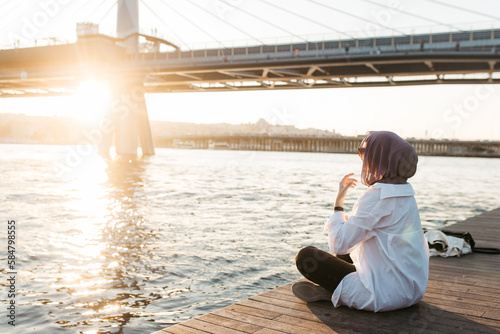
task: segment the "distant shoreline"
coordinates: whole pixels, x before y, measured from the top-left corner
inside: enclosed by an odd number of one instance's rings
[[[284,138],[280,137],[282,142],[278,143],[272,141],[273,137],[250,137],[259,143],[237,146],[233,143],[229,144],[226,142],[217,141],[211,148],[209,143],[218,137],[203,137],[204,141],[200,141],[196,144],[192,138],[188,140],[181,141],[177,141],[173,138],[155,138],[155,147],[160,148],[201,150],[259,151],[280,152],[326,153],[345,154],[357,154],[357,148],[361,139],[344,137],[340,138],[286,137],[290,140],[313,141],[322,142],[323,146],[319,145],[290,147],[292,146],[283,145]],[[458,157],[485,158],[500,158],[500,142],[469,141],[431,140],[407,140],[416,147],[419,156]],[[97,146],[87,142],[70,143],[56,142],[48,142],[28,140],[16,140],[0,138],[0,144],[11,145],[40,145],[63,146],[77,146],[88,145]],[[445,151],[441,150],[425,151],[419,148],[422,144],[427,145],[438,145],[438,148],[444,145],[457,145],[463,149],[460,151]],[[345,142],[343,148],[337,147],[324,145],[329,141],[334,142]],[[475,149],[479,151],[463,151],[467,147],[471,150]],[[233,137],[223,137],[226,138],[235,138]]]

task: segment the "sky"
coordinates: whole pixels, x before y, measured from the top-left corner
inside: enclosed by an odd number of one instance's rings
[[[273,124],[294,125],[299,128],[315,128],[333,130],[343,135],[358,135],[370,130],[392,130],[404,137],[429,138],[448,138],[468,140],[500,140],[500,88],[495,85],[429,85],[425,86],[313,89],[271,91],[150,94],[146,96],[150,120],[206,123],[248,123],[263,118]],[[140,0],[140,30],[147,33],[154,31],[159,35],[176,43],[184,49],[240,45],[253,45],[266,42],[277,43],[288,43],[292,41],[348,38],[348,36],[365,37],[448,31],[466,29],[500,28],[500,1],[490,0],[467,1],[463,0],[357,0],[347,1],[301,0]],[[98,22],[101,33],[115,35],[117,1],[87,0],[0,0],[0,48],[11,48],[18,40],[21,47],[50,42],[50,38],[71,42],[76,39],[76,22]],[[105,85],[84,84],[76,96],[60,97],[0,99],[0,112],[87,117],[96,117],[104,112],[107,99]]]

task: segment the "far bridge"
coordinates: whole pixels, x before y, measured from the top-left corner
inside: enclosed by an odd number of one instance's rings
[[[218,135],[212,136],[208,135],[162,136],[155,137],[155,143],[156,147],[187,149],[215,149],[268,151],[303,152],[332,153],[343,153],[358,154],[358,148],[362,141],[361,137],[355,138],[351,137],[311,136],[268,135],[237,134],[233,135]],[[431,139],[427,140],[410,138],[406,139],[415,149],[420,156],[443,156],[500,158],[500,141],[485,141],[481,142],[475,141],[441,140]]]

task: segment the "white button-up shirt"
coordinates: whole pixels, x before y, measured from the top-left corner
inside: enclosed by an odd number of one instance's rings
[[[334,254],[350,254],[357,271],[346,275],[332,295],[333,306],[345,305],[352,308],[374,311],[388,311],[411,306],[423,298],[427,286],[429,267],[429,252],[427,242],[424,236],[412,186],[408,183],[404,184],[393,184],[375,183],[366,190],[357,201],[347,222],[343,211],[335,212],[326,222],[325,229],[328,233],[329,248]]]

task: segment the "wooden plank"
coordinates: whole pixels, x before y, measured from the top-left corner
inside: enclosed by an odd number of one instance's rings
[[[447,295],[447,299],[451,299],[459,301],[462,300],[466,300],[468,303],[473,304],[488,306],[495,307],[499,307],[500,305],[498,302],[491,302],[491,294],[482,294],[468,293],[470,292],[465,293],[457,291],[453,291],[453,294],[449,293]],[[435,289],[427,288],[426,292],[426,296],[434,298],[442,298],[448,290],[443,291],[437,288]]]
[[[240,321],[245,322],[266,328],[267,328],[292,334],[304,334],[304,329],[297,326],[286,324],[278,321],[274,321],[270,319],[263,318],[247,314],[233,311],[224,308],[219,310],[214,311],[213,313],[218,315],[230,318],[237,319]],[[327,331],[321,331],[320,333],[330,333]]]
[[[271,298],[273,298],[295,302],[297,301],[297,298],[292,294],[286,294],[274,291],[275,290],[272,290],[265,293],[265,296],[267,296]]]
[[[486,311],[483,317],[488,319],[499,320],[500,322],[500,311],[497,309],[493,310]]]
[[[498,285],[500,284],[499,282],[495,282],[494,280],[489,278],[494,277],[496,273],[495,268],[500,263],[489,263],[485,262],[477,263],[468,263],[464,260],[459,264],[451,262],[447,263],[442,263],[439,265],[440,271],[445,271],[449,275],[453,274],[460,277],[460,275],[467,276],[463,278],[467,278],[478,281],[489,281]],[[456,267],[458,265],[465,266],[469,266],[468,271],[463,271]],[[431,264],[430,268],[431,270],[435,267]]]
[[[396,334],[403,333],[409,330],[411,332],[419,332],[425,329],[425,334],[431,334],[448,333],[453,334],[457,333],[457,328],[438,324],[426,324],[425,328],[421,327],[417,322],[412,326],[411,322],[406,321],[402,321],[397,324],[388,325],[383,322],[372,322],[371,325],[367,325],[364,329],[359,329],[359,322],[352,322],[349,324],[344,324],[345,327],[339,327],[338,324],[328,326],[334,329],[365,333],[391,333]],[[292,324],[298,321],[292,317],[282,316],[276,319],[282,321]],[[471,330],[461,329],[460,334],[475,334],[478,332]],[[315,328],[309,327],[312,333],[315,333]],[[302,320],[300,322],[302,325]]]
[[[307,303],[296,301],[290,301],[268,297],[261,294],[250,298],[249,300],[253,300],[264,303],[264,304],[277,306],[285,308],[292,310],[302,311],[306,313],[311,310],[307,307]],[[330,305],[322,307],[325,311],[330,309]],[[334,309],[332,304],[331,309],[332,310]]]
[[[338,325],[333,328],[324,323],[320,322],[302,319],[299,321],[297,321],[297,318],[285,315],[281,315],[281,316],[275,319],[275,321],[290,325],[296,327],[300,329],[301,333],[332,333],[332,328],[335,333],[338,330],[353,329],[354,325],[350,328],[346,327],[347,326]]]
[[[477,316],[481,317],[487,310],[487,308],[476,306],[478,307],[472,307],[469,303],[465,302],[459,302],[451,300],[452,301],[442,298],[433,298],[426,295],[422,301],[426,302],[432,305],[440,307],[442,309],[458,314],[470,315]]]
[[[189,320],[183,323],[184,326],[194,329],[200,330],[211,333],[230,334],[244,334],[247,332],[236,330],[215,324],[208,322],[203,321],[197,318]]]
[[[299,318],[312,321],[317,320],[317,317],[312,314],[305,309],[301,310],[297,310],[292,308],[280,306],[281,305],[275,305],[265,301],[248,299],[243,301],[238,302],[239,305],[244,305],[249,307],[258,309],[263,310],[269,310],[280,314],[281,315],[285,314]]]
[[[254,300],[246,300],[245,304],[257,308],[264,309],[268,308],[283,314],[275,320],[282,321],[288,322],[290,318],[297,320],[299,318],[301,323],[308,323],[308,327],[313,328],[317,328],[317,325],[313,325],[312,323],[326,324],[332,325],[336,325],[338,328],[364,330],[369,330],[372,328],[363,323],[353,323],[350,321],[346,322],[344,316],[340,314],[337,316],[333,315],[333,312],[325,312],[329,309],[323,307],[316,309],[321,312],[311,312],[312,310],[305,303],[303,304],[304,308],[301,310],[275,305],[265,302]]]
[[[176,325],[163,330],[161,333],[184,334],[202,334],[211,333],[204,331],[195,329],[185,326],[181,323],[181,324]],[[156,333],[160,334],[157,331]]]
[[[486,319],[488,318],[469,316],[464,316],[468,319],[473,321],[474,322],[482,324],[491,328],[500,330],[500,322],[496,320],[492,319]],[[498,334],[499,331],[495,332]]]
[[[425,293],[427,296],[435,298],[441,297],[447,293],[448,299],[465,300],[473,304],[484,305],[489,305],[487,303],[491,301],[491,293],[476,293],[472,292],[468,288],[466,292],[455,290],[442,290],[438,288],[430,288],[428,287]],[[498,305],[498,303],[495,304]]]
[[[282,334],[287,332],[285,332],[279,331],[266,328],[264,328],[256,332],[254,333],[256,334]]]
[[[364,321],[352,323],[349,319],[347,322],[344,316],[334,316],[330,314],[324,315],[325,314],[312,313],[310,309],[306,307],[304,310],[297,310],[292,308],[288,308],[254,300],[243,301],[246,305],[261,309],[269,309],[283,314],[275,320],[292,324],[297,323],[297,319],[301,324],[307,324],[308,328],[315,332],[315,329],[326,329],[325,325],[333,325],[338,329],[349,329],[367,332],[370,332],[373,328],[369,322]],[[393,333],[394,331],[384,329],[384,332]]]
[[[262,329],[262,326],[257,326],[250,324],[241,322],[236,320],[223,317],[210,313],[198,317],[200,318],[198,319],[218,325],[233,329],[247,333],[255,333]]]
[[[281,313],[275,312],[270,311],[265,309],[263,310],[256,309],[251,307],[244,306],[239,303],[225,307],[229,310],[237,312],[244,314],[247,314],[260,317],[267,319],[273,319],[281,315]]]

